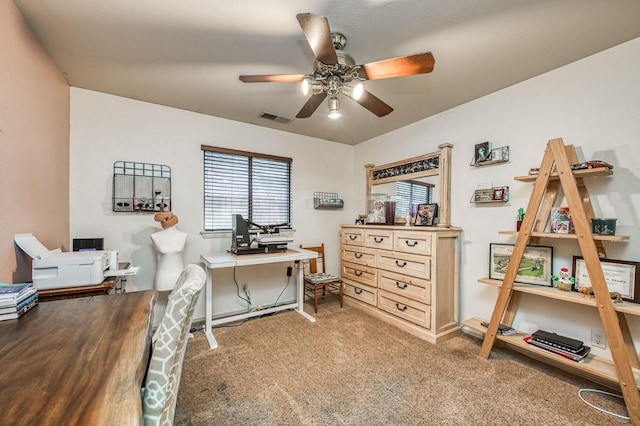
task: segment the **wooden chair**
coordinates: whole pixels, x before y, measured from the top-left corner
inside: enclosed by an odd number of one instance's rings
[[[336,297],[339,299],[341,308],[343,305],[343,284],[340,277],[326,273],[326,265],[324,249],[324,243],[319,246],[307,247],[299,246],[303,249],[318,252],[318,258],[309,260],[309,272],[304,274],[304,296],[312,298],[314,305],[315,313],[318,313],[318,304],[319,298],[324,299],[331,297]],[[321,268],[317,265],[321,262]]]
[[[179,388],[183,361],[195,306],[206,279],[206,274],[200,266],[191,263],[185,267],[169,296],[167,307],[161,323],[152,338],[152,351],[143,391],[143,421],[145,426],[154,425],[169,426],[173,424],[176,400]]]

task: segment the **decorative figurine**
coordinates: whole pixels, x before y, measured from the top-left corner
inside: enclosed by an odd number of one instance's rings
[[[552,276],[552,280],[557,288],[561,290],[567,291],[571,291],[575,282],[575,278],[571,277],[569,274],[568,268],[564,267],[560,271],[560,276]]]

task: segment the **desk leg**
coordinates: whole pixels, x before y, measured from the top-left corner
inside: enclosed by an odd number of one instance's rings
[[[299,267],[297,273],[297,306],[296,311],[301,315],[306,318],[311,322],[316,322],[316,319],[312,316],[304,311],[304,273],[303,268],[301,263],[299,263]]]
[[[219,346],[213,334],[212,329],[213,326],[212,321],[212,291],[213,273],[213,269],[208,268],[205,286],[205,300],[206,309],[205,328],[205,335],[209,343],[210,349],[215,349]]]

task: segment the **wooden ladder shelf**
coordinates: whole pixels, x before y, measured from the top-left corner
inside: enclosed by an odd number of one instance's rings
[[[511,325],[516,310],[512,303],[513,287],[519,266],[526,247],[531,239],[536,240],[531,233],[543,231],[560,189],[562,189],[570,210],[580,248],[592,285],[598,311],[610,349],[619,383],[632,424],[640,426],[640,396],[632,368],[639,368],[640,364],[630,334],[625,315],[616,311],[611,300],[600,262],[601,257],[606,257],[602,242],[593,239],[590,220],[594,215],[589,195],[582,178],[575,176],[570,166],[578,162],[574,147],[564,145],[562,139],[558,138],[548,142],[526,211],[525,217],[517,236],[512,254],[479,355],[487,359],[495,343],[500,322]],[[550,179],[553,171],[559,179]]]

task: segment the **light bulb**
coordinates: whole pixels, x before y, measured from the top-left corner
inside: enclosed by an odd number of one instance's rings
[[[329,118],[334,119],[338,119],[341,115],[340,108],[340,104],[338,98],[334,96],[333,96],[329,98]]]
[[[352,97],[353,99],[357,100],[361,98],[363,94],[364,90],[363,85],[360,83],[359,83],[353,88]]]
[[[310,85],[308,80],[306,79],[305,78],[302,82],[302,91],[305,96],[308,95],[309,91],[309,87]]]

